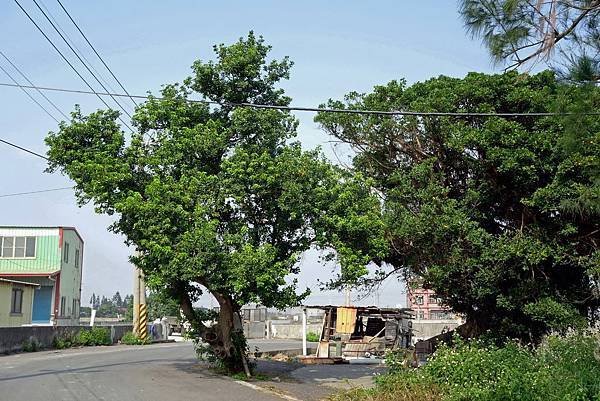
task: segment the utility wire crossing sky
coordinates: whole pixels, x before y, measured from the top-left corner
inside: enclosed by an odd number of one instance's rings
[[[433,112],[411,111],[391,110],[393,111],[377,110],[341,109],[321,107],[289,106],[242,102],[240,103],[192,99],[185,99],[185,102],[209,104],[234,107],[243,107],[265,109],[274,109],[286,111],[315,112],[340,113],[350,114],[373,115],[396,116],[436,116],[440,117],[444,116],[463,117],[517,117],[521,116],[528,117],[560,116],[567,115],[600,115],[600,112],[529,112],[525,113],[519,112]],[[81,94],[102,95],[114,97],[125,97],[143,99],[148,99],[165,100],[161,97],[145,95],[135,95],[105,92],[88,91],[72,89],[49,87],[4,83],[0,83],[0,86],[40,90]]]

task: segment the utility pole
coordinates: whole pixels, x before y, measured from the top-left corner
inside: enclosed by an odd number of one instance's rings
[[[145,284],[144,276],[142,270],[136,265],[134,265],[134,283],[133,295],[134,299],[133,302],[133,333],[138,337],[145,340],[148,337],[147,326],[148,317],[146,301]],[[136,256],[139,256],[139,252],[136,251]]]

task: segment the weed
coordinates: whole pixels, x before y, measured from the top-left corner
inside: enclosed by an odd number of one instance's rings
[[[131,332],[126,332],[121,339],[121,343],[129,345],[144,345],[149,343],[149,341],[147,340],[142,339],[136,335]]]

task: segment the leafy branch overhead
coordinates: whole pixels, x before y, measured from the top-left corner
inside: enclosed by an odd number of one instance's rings
[[[355,148],[354,167],[364,175],[371,178],[376,192],[382,196],[381,233],[372,231],[370,243],[356,241],[356,235],[345,239],[347,254],[353,252],[378,265],[378,272],[370,279],[380,280],[393,275],[421,280],[455,311],[465,315],[472,335],[491,330],[496,335],[538,341],[543,333],[580,325],[586,318],[594,322],[600,302],[599,246],[600,176],[600,125],[597,117],[580,115],[541,117],[437,117],[356,115],[320,113],[315,119],[327,132]],[[563,86],[551,72],[523,76],[513,72],[500,75],[472,73],[461,79],[442,76],[409,86],[404,81],[393,81],[366,94],[351,92],[342,100],[330,100],[327,106],[360,110],[422,110],[446,112],[530,112],[561,111],[578,112],[598,109],[600,93],[596,88]],[[364,280],[367,273],[363,266],[344,270],[348,280]],[[373,245],[375,233],[387,242],[387,251]]]
[[[540,61],[549,62],[554,59],[554,65],[565,67],[557,69],[563,70],[568,77],[576,81],[594,81],[600,78],[598,65],[600,50],[600,0],[576,0],[572,1],[556,0],[545,1],[539,0],[460,0],[460,13],[467,29],[473,36],[481,38],[495,62],[506,62],[509,69],[516,67],[535,64]]]

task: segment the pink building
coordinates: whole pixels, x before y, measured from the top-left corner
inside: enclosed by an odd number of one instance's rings
[[[413,310],[415,320],[440,320],[455,319],[456,317],[448,307],[441,304],[441,301],[437,298],[432,290],[420,288],[409,288],[407,294],[407,307]]]

